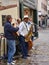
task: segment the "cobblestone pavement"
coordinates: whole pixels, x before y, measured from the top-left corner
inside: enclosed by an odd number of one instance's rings
[[[35,49],[30,50],[29,55],[30,53],[31,57],[29,57],[26,59],[19,58],[18,61],[16,58],[16,65],[49,65],[49,29],[44,30],[46,29],[42,30],[39,30],[39,38],[34,41],[34,45]],[[2,60],[1,62],[0,60],[0,65],[6,65],[6,62]]]

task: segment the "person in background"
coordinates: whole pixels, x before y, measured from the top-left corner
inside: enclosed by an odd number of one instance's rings
[[[20,25],[21,21],[21,19],[19,17],[17,20],[18,25]]]
[[[17,44],[16,45],[16,51],[14,56],[15,56],[20,56],[21,52],[20,53],[21,50],[19,40],[19,33],[17,32],[13,34],[15,35]],[[19,27],[21,20],[20,18],[14,20],[17,22],[14,23],[13,21],[12,25],[16,28],[17,27]],[[20,57],[18,57],[18,58],[19,58]]]
[[[33,23],[32,18],[29,18],[30,23],[34,24]]]
[[[32,18],[29,18],[30,25],[32,25],[32,38],[31,36],[32,42],[34,38],[33,29],[34,24],[33,23]]]
[[[4,26],[4,33],[7,40],[8,48],[8,60],[7,65],[15,65],[15,63],[13,61],[13,57],[15,53],[16,49],[15,42],[15,35],[14,37],[13,33],[18,31],[19,30],[18,26],[17,28],[14,28],[11,24],[12,20],[12,16],[10,15],[9,14],[6,18],[7,20]]]

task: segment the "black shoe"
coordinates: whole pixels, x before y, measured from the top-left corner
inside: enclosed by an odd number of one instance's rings
[[[30,55],[27,55],[27,57],[30,57]]]
[[[23,59],[27,59],[27,56],[22,56]]]

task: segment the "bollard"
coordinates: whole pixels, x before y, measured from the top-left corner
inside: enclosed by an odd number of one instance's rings
[[[0,41],[0,58],[4,58],[5,55],[7,55],[7,42],[5,37],[2,37]]]

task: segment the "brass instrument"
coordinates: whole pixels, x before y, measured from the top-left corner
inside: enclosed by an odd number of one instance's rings
[[[28,33],[25,38],[25,42],[29,42],[27,41],[31,40],[31,36],[33,35],[32,29],[33,31],[32,26],[31,24],[30,31],[29,29]]]
[[[33,40],[32,42],[31,37],[33,34],[32,29],[33,31],[32,26],[32,24],[28,33],[28,35],[26,35],[25,39],[25,43],[26,41],[28,44],[28,52],[31,48],[32,49],[33,44]]]

